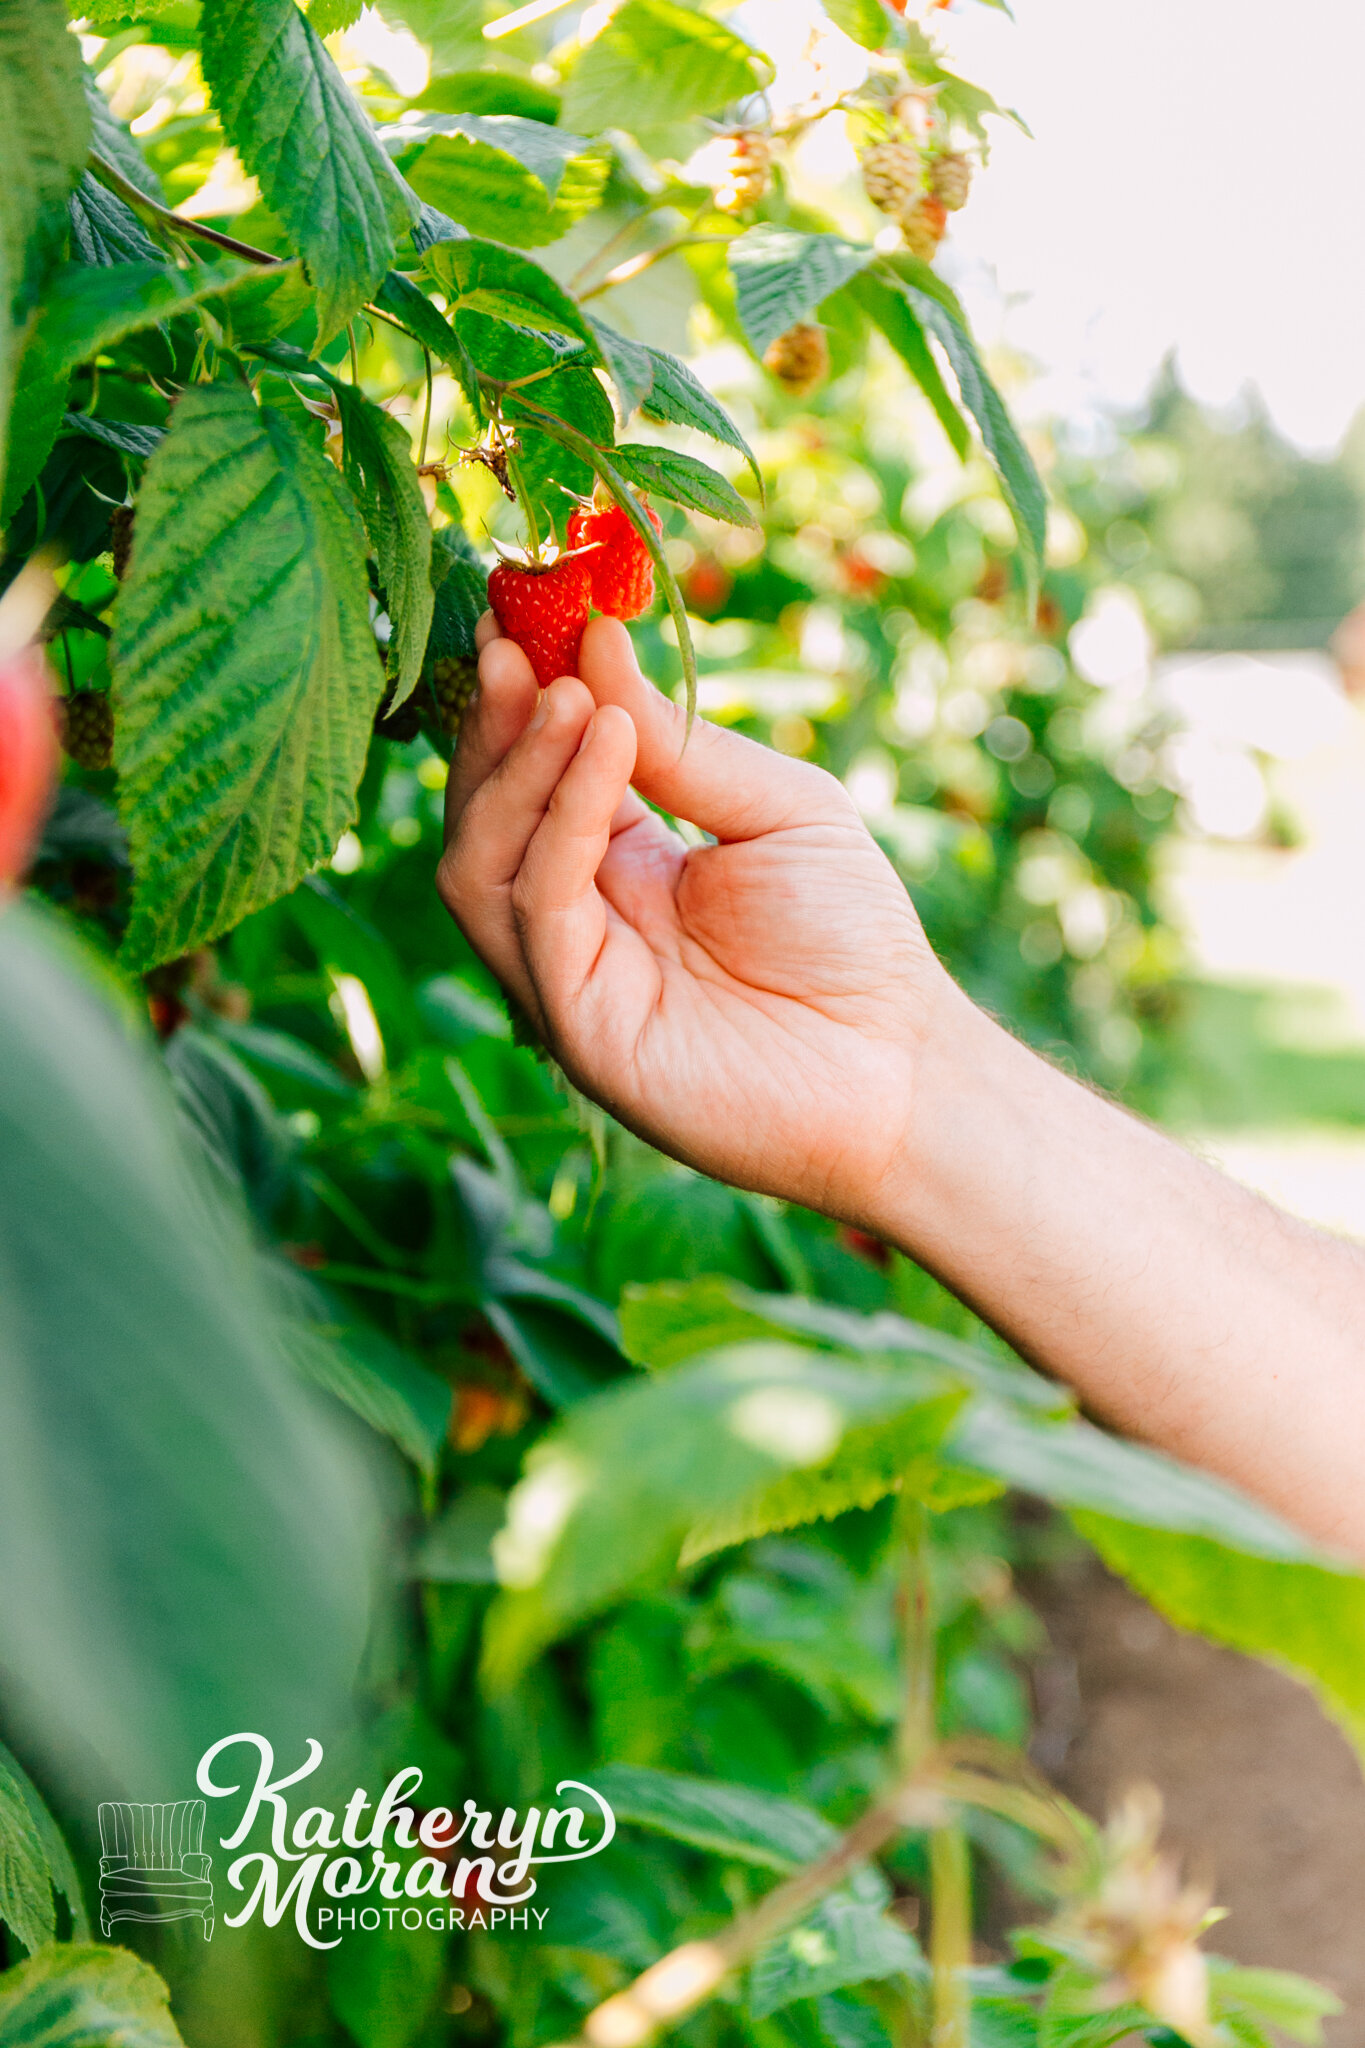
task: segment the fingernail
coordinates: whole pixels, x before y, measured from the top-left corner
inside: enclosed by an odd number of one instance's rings
[[[580,753],[587,748],[594,736],[596,725],[596,713],[589,720],[585,728],[576,751]]]
[[[536,709],[531,718],[527,730],[532,731],[537,731],[546,723],[550,710],[547,694],[542,690]]]

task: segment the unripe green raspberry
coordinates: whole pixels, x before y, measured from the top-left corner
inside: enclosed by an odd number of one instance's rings
[[[442,730],[453,737],[458,734],[463,714],[473,696],[478,680],[477,660],[472,657],[457,657],[440,658],[433,664],[432,683]]]
[[[113,706],[108,692],[81,689],[60,700],[60,735],[63,747],[71,759],[87,770],[106,770],[112,763],[114,729]]]
[[[897,216],[923,190],[925,164],[918,148],[907,142],[887,141],[868,148],[862,155],[861,168],[864,185],[870,200],[881,211]]]

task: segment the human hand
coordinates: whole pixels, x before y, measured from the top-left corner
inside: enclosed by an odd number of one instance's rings
[[[878,1227],[879,1192],[905,1154],[921,1046],[958,994],[930,949],[907,893],[836,778],[699,719],[683,749],[684,714],[642,678],[626,628],[610,618],[593,619],[581,639],[581,680],[563,677],[541,696],[525,656],[488,616],[480,623],[480,689],[464,719],[447,789],[447,846],[437,880],[444,903],[576,1085],[655,1146],[718,1178]],[[716,845],[688,846],[643,799],[715,836]]]

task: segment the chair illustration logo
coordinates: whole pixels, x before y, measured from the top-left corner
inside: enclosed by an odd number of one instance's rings
[[[100,1921],[102,1934],[108,1939],[115,1922],[122,1920],[163,1923],[193,1916],[202,1919],[204,1939],[211,1940],[214,1929],[214,1904],[210,1857],[202,1848],[207,1802],[196,1799],[160,1804],[105,1802],[98,1807],[100,1842]]]

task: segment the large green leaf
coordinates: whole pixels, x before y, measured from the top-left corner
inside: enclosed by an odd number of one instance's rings
[[[874,272],[865,271],[851,279],[845,289],[860,310],[872,319],[904,362],[929,401],[955,453],[964,461],[971,447],[970,431],[962,414],[947,388],[922,326],[912,311],[905,293],[892,286]]]
[[[854,1985],[901,1975],[922,1976],[926,1966],[919,1945],[906,1928],[879,1909],[840,1890],[826,1896],[803,1922],[775,1939],[756,1957],[749,1975],[748,2007],[751,2019],[759,2021],[802,1998],[813,1998]]]
[[[56,1917],[51,1881],[39,1838],[22,1791],[6,1767],[4,1754],[0,1751],[0,1919],[22,1946],[32,1953],[54,1937]]]
[[[394,678],[392,709],[408,699],[420,675],[432,619],[433,604],[431,528],[406,429],[399,421],[367,401],[353,386],[339,381],[333,384],[343,424],[345,470],[355,492],[375,555],[393,632],[389,652],[389,672]]]
[[[978,424],[984,446],[999,475],[1002,491],[1010,508],[1033,584],[1041,574],[1046,542],[1047,498],[1036,468],[983,361],[956,300],[928,266],[908,255],[884,260],[880,274],[894,280],[923,329],[940,343],[956,378],[964,405]]]
[[[8,422],[18,355],[24,331],[48,267],[58,249],[66,224],[66,202],[84,166],[91,129],[77,40],[68,30],[61,0],[0,0],[0,421]]]
[[[671,0],[626,0],[579,56],[566,82],[562,116],[568,126],[591,134],[608,127],[625,126],[635,132],[718,111],[762,86],[772,74],[767,60],[731,30],[706,15]]]
[[[205,0],[200,20],[203,73],[226,133],[304,259],[317,296],[318,342],[324,345],[370,298],[392,263],[396,239],[416,218],[416,201],[380,147],[367,116],[294,0]]]
[[[222,383],[186,393],[146,473],[132,565],[121,595],[112,650],[120,794],[138,882],[125,953],[143,967],[205,943],[293,886],[332,849],[350,821],[383,680],[368,617],[361,525],[334,470],[283,415],[255,405],[243,386]]]
[[[1289,1556],[1236,1550],[1207,1536],[1147,1525],[1093,1512],[1075,1512],[1071,1518],[1108,1564],[1175,1624],[1276,1665],[1307,1684],[1365,1756],[1365,1579],[1353,1573]]]
[[[640,406],[646,418],[693,428],[743,455],[761,491],[763,482],[755,455],[729,416],[685,363],[661,349],[645,348],[652,368],[652,379]]]
[[[526,1476],[511,1496],[508,1525],[498,1545],[499,1575],[506,1590],[491,1614],[485,1652],[490,1679],[504,1684],[548,1641],[636,1586],[661,1578],[676,1564],[681,1544],[695,1525],[752,1498],[785,1474],[826,1464],[848,1431],[902,1416],[949,1391],[942,1371],[919,1363],[854,1365],[791,1345],[768,1342],[723,1350],[644,1382],[630,1382],[577,1404],[529,1456]]]
[[[65,1898],[70,1914],[73,1939],[89,1940],[90,1930],[79,1877],[69,1848],[41,1794],[12,1752],[0,1743],[0,1774],[27,1808],[29,1822],[51,1886]]]
[[[74,1945],[51,1945],[0,1978],[0,2048],[184,2048],[171,2014],[167,1987],[151,1967],[124,1949]]]
[[[518,116],[414,111],[385,134],[386,145],[400,153],[413,187],[422,199],[477,235],[491,235],[525,248],[555,240],[600,201],[611,163],[610,148],[546,123]]]
[[[751,346],[760,357],[774,340],[797,322],[806,321],[821,303],[873,260],[875,251],[834,233],[817,233],[762,223],[730,243],[727,260],[734,281],[739,319]]]
[[[0,1672],[16,1740],[48,1785],[74,1798],[180,1796],[206,1746],[232,1728],[269,1728],[281,1751],[345,1722],[370,1617],[369,1558],[376,1504],[328,1416],[296,1384],[245,1238],[184,1149],[161,1065],[112,1014],[35,913],[14,907],[0,915],[0,1468]]]
[[[1200,1537],[1263,1558],[1318,1564],[1322,1557],[1305,1538],[1227,1484],[1078,1420],[1040,1422],[989,1398],[971,1405],[946,1446],[951,1459],[1067,1508],[1115,1517],[1147,1529],[1163,1529]]]
[[[133,261],[158,261],[162,254],[129,207],[86,170],[71,197],[68,208],[71,225],[71,251],[73,258],[87,264],[104,266]]]
[[[756,526],[755,516],[728,480],[704,463],[679,451],[651,444],[631,443],[618,446],[611,457],[616,467],[636,488],[730,524]]]
[[[539,263],[499,243],[472,237],[464,241],[438,243],[427,252],[424,265],[446,297],[452,313],[466,308],[532,330],[570,336],[588,345],[594,363],[599,357],[598,345],[590,323],[571,296]]]
[[[724,1858],[787,1874],[825,1854],[838,1840],[836,1829],[811,1807],[758,1789],[640,1765],[614,1763],[594,1773],[594,1786],[609,1804],[618,1822],[639,1826]]]

